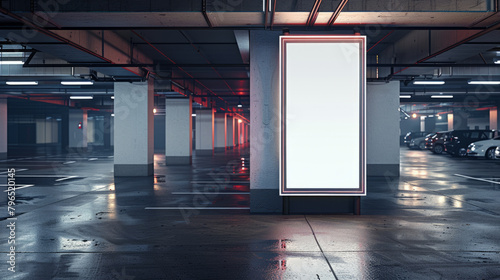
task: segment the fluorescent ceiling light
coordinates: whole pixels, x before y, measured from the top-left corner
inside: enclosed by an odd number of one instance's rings
[[[426,81],[425,80],[423,81],[414,81],[413,84],[416,85],[441,85],[445,84],[445,81],[434,81],[430,80]]]
[[[242,104],[238,104],[237,107],[239,108],[243,107]]]
[[[453,98],[453,95],[432,95],[431,98]]]
[[[499,85],[500,83],[500,81],[468,81],[468,84],[473,85]]]
[[[36,81],[7,81],[6,84],[9,85],[38,85],[38,82]]]
[[[112,112],[111,117],[114,117],[116,115],[113,113]]]
[[[110,98],[114,100],[116,98],[114,96],[110,96],[112,97]]]
[[[411,98],[411,95],[400,95],[400,98]]]
[[[9,65],[21,65],[25,63],[22,61],[0,61],[0,64]]]
[[[192,117],[196,117],[196,114],[192,114]]]
[[[61,84],[64,85],[93,85],[93,81],[61,81]]]
[[[77,99],[81,100],[86,99],[93,99],[93,96],[70,96],[70,99]]]

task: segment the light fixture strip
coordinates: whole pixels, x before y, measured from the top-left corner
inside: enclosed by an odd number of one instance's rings
[[[64,85],[93,85],[93,81],[61,81],[61,84]]]
[[[416,85],[441,85],[445,84],[445,81],[434,81],[428,80],[430,81],[414,81],[413,84]]]
[[[5,65],[21,65],[25,63],[22,61],[0,61],[0,64]]]
[[[432,95],[431,98],[453,98],[453,95]]]
[[[7,81],[6,84],[9,85],[38,85],[38,82],[36,81]]]
[[[70,96],[70,99],[77,100],[88,100],[93,99],[93,96]]]
[[[474,85],[500,85],[500,81],[478,81],[472,80],[467,82],[469,83],[467,84]]]

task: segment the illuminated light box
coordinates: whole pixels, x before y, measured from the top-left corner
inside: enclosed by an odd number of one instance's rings
[[[364,36],[280,36],[280,43],[280,107],[281,138],[280,145],[280,196],[361,196],[366,195],[365,123],[366,110],[365,105],[365,57],[366,49]]]

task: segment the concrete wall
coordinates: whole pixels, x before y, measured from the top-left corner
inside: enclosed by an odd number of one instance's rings
[[[35,120],[36,124],[36,144],[46,144],[57,143],[58,141],[58,135],[59,131],[58,124],[57,120],[53,119],[37,119]]]
[[[165,151],[165,141],[166,137],[165,130],[165,115],[154,115],[154,150],[157,151]]]
[[[366,128],[367,132],[366,142],[367,154],[367,176],[399,176],[399,165],[400,161],[399,146],[399,134],[400,127],[399,118],[399,81],[393,81],[388,83],[367,83],[366,95],[367,99],[367,124]]]
[[[87,148],[87,112],[83,110],[77,109],[69,109],[69,148]],[[82,128],[77,128],[80,122],[82,124]]]

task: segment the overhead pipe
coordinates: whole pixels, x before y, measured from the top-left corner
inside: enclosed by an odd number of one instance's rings
[[[349,1],[347,0],[341,0],[341,1],[333,13],[331,17],[328,22],[327,26],[332,27],[338,17],[347,3]]]
[[[311,10],[308,16],[306,23],[307,26],[314,26],[315,23],[317,19],[319,13],[319,9],[322,2],[322,0],[315,0],[315,1]]]
[[[172,64],[183,72],[190,77],[196,82],[201,85],[209,91],[213,93],[215,97],[216,97],[225,102],[227,102],[225,100],[220,97],[219,97],[209,88],[195,78],[189,73],[185,70],[173,60],[160,50],[152,44],[146,39],[135,31],[131,30],[135,35],[145,42],[164,57],[169,60]],[[171,78],[174,79],[176,78]]]
[[[207,11],[207,5],[206,0],[202,0],[202,13],[205,20],[209,28],[212,28],[213,26],[208,16]]]
[[[500,21],[499,21],[494,24],[486,29],[459,41],[432,54],[419,60],[412,65],[398,71],[393,74],[397,74],[402,72],[406,70],[411,67],[418,67],[419,64],[434,57],[450,50],[463,44],[482,36],[492,31],[494,31],[500,28]],[[483,65],[484,68],[484,64],[480,64],[478,65]]]
[[[82,46],[71,41],[57,34],[37,25],[34,23],[17,15],[2,7],[0,7],[0,12],[7,16],[19,21],[28,26],[47,36],[51,37],[61,42],[63,42],[73,47],[109,63],[113,63],[112,61],[87,49]],[[143,76],[138,73],[130,69],[124,68],[126,70],[138,76]]]

